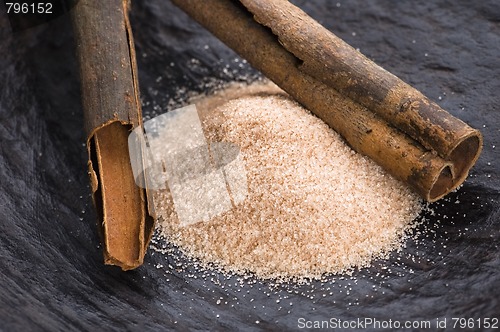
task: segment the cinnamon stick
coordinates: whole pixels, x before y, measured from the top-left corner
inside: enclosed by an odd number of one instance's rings
[[[417,90],[373,62],[317,22],[287,0],[241,0],[257,21],[270,28],[284,48],[301,60],[300,70],[310,75],[364,106],[416,140],[426,148],[436,152],[442,157],[451,161],[451,171],[457,182],[463,182],[468,172],[479,156],[482,144],[482,138],[480,133],[444,110]]]
[[[438,200],[457,187],[464,181],[470,168],[478,158],[482,144],[482,134],[440,109],[431,115],[425,115],[438,107],[415,90],[371,62],[318,24],[304,13],[287,2],[278,0],[274,1],[245,0],[241,1],[248,9],[237,2],[229,0],[171,0],[178,6],[239,54],[284,90],[341,134],[355,150],[371,158],[395,177],[405,182],[425,199],[432,202]],[[300,46],[309,38],[313,40],[304,47]],[[386,107],[390,110],[386,114],[380,110]]]
[[[142,117],[138,89],[136,63],[131,28],[128,18],[129,0],[80,0],[73,9],[72,18],[77,47],[77,56],[79,61],[85,125],[87,134],[88,168],[94,200],[99,216],[99,227],[102,237],[105,263],[120,266],[124,271],[141,266],[153,229],[153,218],[149,216],[146,191],[135,184],[128,151],[128,134],[134,128],[142,124]]]

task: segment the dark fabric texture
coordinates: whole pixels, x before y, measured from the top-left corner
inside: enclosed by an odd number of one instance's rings
[[[42,26],[13,33],[4,11],[0,13],[0,310],[0,331],[64,331],[261,330],[294,330],[299,328],[299,320],[361,319],[429,321],[436,327],[436,319],[447,319],[447,328],[451,329],[453,317],[475,318],[500,317],[500,112],[500,2],[495,0],[473,1],[394,1],[390,0],[308,1],[294,2],[364,54],[417,88],[450,112],[484,133],[484,152],[461,189],[431,206],[436,213],[427,213],[419,228],[417,239],[409,239],[404,249],[351,276],[335,276],[311,285],[272,287],[266,282],[240,283],[236,276],[229,278],[212,271],[201,273],[180,258],[150,251],[142,268],[126,273],[103,264],[86,170],[83,122],[75,48],[68,14]],[[131,16],[136,44],[142,98],[146,118],[168,110],[168,100],[182,100],[187,92],[211,89],[209,82],[239,80],[256,76],[255,72],[232,52],[168,1],[134,1]]]

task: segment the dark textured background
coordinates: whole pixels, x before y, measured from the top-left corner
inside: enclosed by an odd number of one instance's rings
[[[295,2],[334,32],[372,59],[422,91],[452,113],[483,131],[485,138],[484,151],[463,188],[443,201],[433,204],[437,214],[424,222],[417,240],[409,240],[405,250],[350,277],[330,277],[327,282],[271,289],[268,284],[258,282],[238,287],[236,276],[228,280],[214,272],[195,272],[179,258],[150,252],[143,267],[127,273],[103,265],[95,224],[96,218],[89,195],[78,74],[69,18],[65,16],[46,25],[12,34],[4,11],[0,15],[0,281],[0,331],[131,330],[294,330],[299,317],[314,320],[335,317],[347,320],[358,318],[429,320],[457,317],[500,317],[500,179],[498,173],[500,165],[500,78],[500,1],[403,1],[381,0]],[[189,90],[200,91],[207,89],[207,81],[240,79],[253,74],[236,56],[167,1],[134,1],[132,14],[145,116],[151,116],[167,110],[168,99],[182,99]]]

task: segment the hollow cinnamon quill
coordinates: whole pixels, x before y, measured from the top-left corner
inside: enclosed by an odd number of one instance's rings
[[[171,0],[186,12],[302,104],[340,133],[355,150],[371,158],[395,177],[405,182],[425,199],[432,202],[438,200],[460,185],[479,156],[482,146],[481,133],[451,115],[410,86],[369,60],[319,24],[298,8],[284,0],[242,0],[238,2],[227,0]]]
[[[127,142],[129,131],[142,124],[142,117],[138,89],[136,63],[131,30],[128,18],[129,0],[80,0],[74,8],[72,17],[77,49],[77,57],[79,61],[85,125],[87,134],[88,170],[91,181],[93,197],[99,216],[99,227],[102,237],[105,263],[120,266],[124,271],[141,266],[153,229],[153,219],[149,216],[146,191],[136,185],[132,173]]]

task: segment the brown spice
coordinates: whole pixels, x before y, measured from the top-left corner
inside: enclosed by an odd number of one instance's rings
[[[224,269],[239,272],[254,272],[258,277],[284,279],[319,278],[326,273],[341,273],[350,271],[354,268],[368,266],[374,258],[384,257],[391,251],[400,247],[405,233],[422,208],[420,199],[403,184],[390,176],[372,161],[349,148],[338,134],[298,104],[282,94],[270,95],[254,95],[231,100],[210,112],[210,116],[204,116],[204,128],[208,141],[224,141],[234,143],[241,148],[248,180],[248,196],[243,202],[230,210],[207,221],[182,227],[178,220],[169,190],[157,192],[154,199],[162,234],[189,256],[208,264],[213,263]]]

